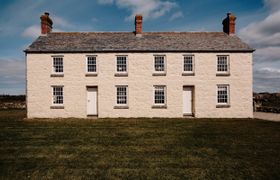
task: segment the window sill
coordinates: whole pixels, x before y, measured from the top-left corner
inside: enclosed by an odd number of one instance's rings
[[[115,77],[127,77],[128,75],[128,73],[126,72],[124,73],[115,73]]]
[[[193,113],[184,113],[183,115],[184,117],[187,116],[194,116]]]
[[[129,106],[124,105],[126,106],[121,106],[117,105],[113,107],[115,108],[113,109],[129,109]]]
[[[184,72],[183,71],[182,76],[194,76],[196,74],[193,72]]]
[[[230,108],[230,105],[228,104],[220,104],[216,105],[216,108]]]
[[[152,108],[155,109],[167,109],[167,105],[153,105]]]
[[[50,77],[64,77],[64,74],[51,74]]]
[[[98,117],[97,113],[96,115],[92,114],[88,114],[87,117],[90,118],[98,118]]]
[[[64,105],[52,105],[51,104],[50,109],[64,109]]]
[[[90,77],[97,76],[99,74],[95,73],[86,73],[85,75],[86,77]]]
[[[230,76],[230,73],[216,73],[216,76]]]
[[[166,76],[166,73],[164,72],[155,72],[151,75],[156,76]]]

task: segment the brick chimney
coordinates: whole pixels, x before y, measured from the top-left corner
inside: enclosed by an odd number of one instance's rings
[[[46,12],[42,15],[41,14],[40,20],[41,18],[41,34],[44,35],[50,33],[52,31],[52,27],[53,23],[49,16],[49,14],[50,13]]]
[[[228,14],[227,12],[227,17],[223,20],[222,25],[223,23],[223,32],[227,33],[229,35],[234,35],[235,33],[235,22],[236,18],[233,14],[229,12]]]
[[[136,37],[141,37],[142,35],[142,19],[143,19],[142,15],[138,14],[135,16],[135,33]]]

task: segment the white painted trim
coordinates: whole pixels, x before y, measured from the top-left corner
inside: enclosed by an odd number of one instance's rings
[[[184,75],[186,75],[191,74],[189,75],[195,74],[195,58],[194,54],[191,54],[187,55],[189,54],[184,54],[183,57],[183,63],[182,67],[183,71],[182,74]],[[186,57],[190,57],[191,55],[192,59],[192,71],[185,71],[184,68],[184,58]]]
[[[167,86],[165,85],[153,85],[153,89],[152,94],[153,92],[153,96],[152,100],[153,98],[153,102],[152,105],[153,103],[152,107],[156,107],[157,106],[162,107],[167,106]],[[155,87],[164,87],[164,103],[160,104],[156,104],[155,101]]]
[[[85,72],[85,74],[91,76],[89,75],[93,75],[97,76],[99,68],[98,65],[98,60],[97,55],[88,55],[84,56],[86,57]],[[88,69],[88,57],[95,57],[96,65],[96,71],[94,72],[89,72]]]
[[[165,76],[167,73],[167,56],[162,54],[154,54],[153,63],[153,68],[152,66],[153,72],[152,74],[155,76],[162,76],[160,75]],[[164,62],[164,71],[156,71],[155,68],[155,57],[165,57],[163,58]]]
[[[125,85],[115,85],[115,106],[113,107],[129,107],[129,89],[127,84],[123,84]],[[126,104],[117,104],[117,87],[126,87]]]
[[[126,76],[128,76],[129,66],[129,64],[128,55],[116,55],[115,58],[115,69],[114,67],[115,71],[115,76],[119,76],[117,75],[123,76],[121,75]],[[126,71],[118,71],[117,68],[117,57],[126,57]]]
[[[230,105],[230,85],[228,84],[217,84],[216,87],[216,105]],[[227,88],[227,95],[228,99],[226,100],[229,102],[225,103],[219,103],[218,100],[218,87],[221,86],[226,86]]]

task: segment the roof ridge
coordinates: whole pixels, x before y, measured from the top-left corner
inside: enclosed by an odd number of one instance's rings
[[[212,31],[214,32],[200,31],[182,31],[150,31],[146,32],[142,32],[142,34],[202,34],[200,33],[209,34],[225,34],[224,32]],[[128,33],[130,34],[135,32],[129,31],[93,31],[91,32],[50,32],[50,34],[115,34]]]

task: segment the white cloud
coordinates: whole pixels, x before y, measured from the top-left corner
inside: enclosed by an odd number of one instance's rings
[[[126,17],[125,20],[133,20],[134,16],[137,14],[142,14],[145,19],[155,19],[160,17],[171,11],[173,8],[177,7],[177,4],[174,2],[169,1],[153,0],[112,0],[112,3],[111,1],[107,1],[110,3],[104,3],[105,1],[102,2],[98,1],[101,4],[113,4],[115,3],[119,8],[123,9],[127,9],[131,12],[130,16]]]
[[[172,21],[176,19],[184,17],[183,13],[180,11],[176,12],[169,18],[169,21]]]
[[[256,78],[264,78],[262,77],[269,78],[279,78],[280,76],[280,70],[275,68],[267,67],[263,67],[265,68],[261,68],[255,71],[256,73]]]
[[[265,4],[270,11],[275,12],[273,11],[278,11],[280,8],[280,1],[278,0],[264,0]]]
[[[61,28],[69,28],[67,29],[71,28],[70,29],[75,27],[75,26],[63,18],[58,16],[53,16],[51,17],[53,21],[53,25]]]
[[[268,61],[280,61],[280,47],[278,46],[273,46],[275,47],[269,46],[271,47],[266,47],[257,49],[257,52],[256,50],[255,55],[258,59],[258,60],[270,62]]]
[[[261,92],[267,91],[272,92],[280,92],[280,78],[279,80],[280,74],[280,70],[276,68],[270,67],[263,67],[265,68],[260,68],[254,71],[254,91]]]
[[[241,37],[249,43],[253,45],[258,47],[262,46],[275,45],[280,45],[280,10],[275,12],[274,12],[267,17],[262,21],[258,22],[254,22],[250,24],[242,29],[241,29],[239,33]]]
[[[28,27],[22,32],[24,33],[20,34],[24,37],[33,38],[37,38],[40,34],[41,33],[40,30],[41,32],[40,26],[36,25],[33,25]]]
[[[34,39],[41,35],[41,27],[38,25],[31,25],[24,30],[21,35],[23,37],[32,38]],[[53,21],[55,26],[57,27],[68,28],[72,28],[75,26],[73,25],[64,19],[60,17],[56,16],[52,16],[54,17],[51,17]],[[61,32],[66,31],[59,28],[53,28],[52,31],[57,32]]]
[[[249,24],[246,27],[242,28],[239,32],[240,37],[247,42],[257,50],[254,54],[254,90],[259,91],[269,91],[280,92],[280,72],[278,69],[280,66],[279,61],[280,63],[280,0],[264,0],[265,6],[268,11],[267,17],[260,21],[256,21]]]

